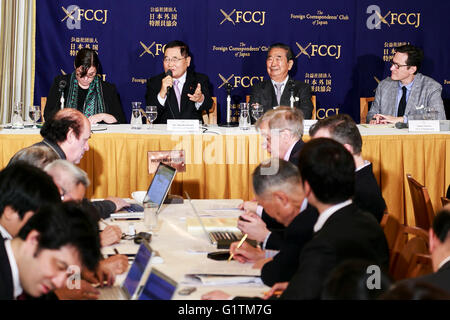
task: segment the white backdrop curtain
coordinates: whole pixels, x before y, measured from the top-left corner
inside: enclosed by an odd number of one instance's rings
[[[11,121],[11,114],[13,105],[17,101],[21,101],[24,105],[23,116],[27,117],[25,113],[26,106],[33,105],[33,98],[35,66],[35,12],[36,0],[2,0],[0,3],[0,123],[4,124]]]

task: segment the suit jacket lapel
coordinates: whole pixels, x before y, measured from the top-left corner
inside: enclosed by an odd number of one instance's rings
[[[417,74],[415,77],[407,103],[405,110],[405,114],[407,115],[409,114],[411,110],[414,110],[417,106],[418,108],[419,99],[420,89],[422,85],[422,79],[420,74]]]
[[[181,112],[183,112],[183,109],[186,108],[186,107],[189,102],[190,101],[188,96],[186,95],[189,93],[195,91],[194,82],[194,77],[192,73],[188,71],[187,73],[186,80],[183,87],[181,95],[181,99],[180,106]]]
[[[390,113],[387,114],[395,115],[397,114],[398,106],[397,99],[399,87],[398,86],[398,81],[393,81],[391,86],[390,86],[388,90],[389,90],[388,94],[386,96],[388,101],[386,103],[391,106],[390,109],[391,107]]]

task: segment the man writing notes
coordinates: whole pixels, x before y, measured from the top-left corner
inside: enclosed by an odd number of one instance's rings
[[[305,119],[311,119],[313,107],[311,100],[311,88],[306,83],[292,79],[287,73],[291,70],[294,64],[294,56],[289,46],[281,43],[271,44],[269,48],[266,64],[267,72],[270,78],[252,86],[250,101],[251,104],[258,103],[263,106],[265,112],[280,105],[291,106],[291,95],[292,97],[294,106],[302,111]]]
[[[421,49],[411,45],[404,45],[397,48],[394,56],[391,62],[391,76],[380,82],[376,90],[375,99],[370,110],[367,115],[367,121],[372,124],[387,123],[407,122],[409,115],[417,114],[417,112],[425,107],[430,108],[438,113],[438,119],[442,120],[446,120],[442,97],[441,99],[442,86],[434,80],[418,72],[421,66],[423,58],[423,53]]]
[[[197,73],[188,69],[191,62],[191,58],[188,45],[179,40],[170,42],[165,46],[163,64],[164,72],[147,80],[146,104],[157,106],[158,114],[155,123],[167,123],[167,119],[202,119],[202,111],[206,111],[210,109],[212,105],[212,100],[209,91],[209,81],[207,76],[203,74]]]

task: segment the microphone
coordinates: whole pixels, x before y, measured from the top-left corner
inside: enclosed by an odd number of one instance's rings
[[[410,127],[408,125],[408,123],[401,122],[397,122],[396,124],[395,122],[395,127],[398,129],[402,129]]]
[[[60,92],[64,90],[66,86],[66,84],[67,84],[65,80],[61,80],[59,83],[58,88],[59,86],[59,90]]]
[[[167,92],[166,100],[168,108],[172,116],[172,119],[175,119],[175,117],[170,104],[169,93],[169,92],[172,87],[171,85],[170,85],[166,88]],[[165,76],[168,76],[173,77],[172,72],[171,70],[167,70],[167,73],[166,71]]]
[[[165,76],[168,76],[173,77],[172,71],[170,70],[168,70],[165,74]],[[169,90],[169,88],[172,88],[172,85],[170,85],[165,89]]]
[[[294,89],[295,83],[293,79],[289,79],[287,84],[289,89],[290,95],[290,107],[293,108],[294,108]]]
[[[64,90],[67,84],[68,83],[64,80],[61,80],[58,85],[59,91],[60,93],[61,91],[61,96],[60,100],[61,106],[60,104],[60,109],[63,109],[64,107],[65,100],[64,99]]]

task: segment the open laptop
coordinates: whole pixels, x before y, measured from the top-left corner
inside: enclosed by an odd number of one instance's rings
[[[242,238],[243,234],[228,231],[226,232],[214,231],[208,232],[205,227],[201,218],[197,210],[191,200],[189,194],[185,191],[186,196],[197,218],[202,229],[208,240],[211,244],[216,245],[218,249],[228,249],[232,242],[238,241]]]
[[[175,281],[159,270],[155,268],[152,268],[151,272],[142,288],[142,289],[138,295],[138,300],[170,300],[174,294],[176,290],[178,285],[176,281]]]
[[[136,299],[138,290],[147,279],[150,268],[150,262],[153,252],[149,244],[146,240],[143,240],[139,248],[134,261],[129,270],[126,277],[121,286],[108,287],[104,288],[97,288],[100,291],[99,300],[132,300]]]
[[[150,184],[143,202],[152,202],[157,204],[158,206],[157,212],[159,212],[164,201],[169,191],[171,185],[175,177],[176,173],[176,169],[170,166],[160,162],[153,178]],[[139,212],[120,212],[111,214],[111,218],[119,219],[134,218],[143,218],[143,211]]]

